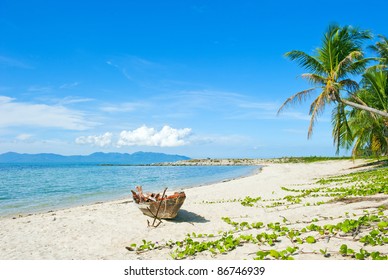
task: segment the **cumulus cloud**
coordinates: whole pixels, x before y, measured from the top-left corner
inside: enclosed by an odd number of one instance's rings
[[[17,102],[12,98],[5,96],[0,96],[0,127],[23,126],[51,127],[72,130],[85,130],[95,126],[96,123],[86,120],[85,116],[82,112],[69,109],[63,106]]]
[[[170,147],[182,146],[188,144],[187,138],[191,133],[191,128],[177,129],[173,128],[167,125],[160,130],[150,127],[144,125],[134,130],[130,131],[123,130],[117,137],[118,139],[116,145],[117,147],[128,146],[147,146]],[[113,139],[115,136],[110,132],[106,132],[105,134],[97,135],[83,136],[76,138],[75,142],[78,144],[88,144],[103,147],[113,144]]]
[[[167,125],[163,127],[159,132],[154,128],[150,128],[145,125],[132,131],[121,131],[119,139],[117,143],[118,146],[148,146],[171,147],[182,146],[188,144],[186,137],[187,138],[191,133],[191,128],[177,129],[173,128]]]
[[[95,136],[83,136],[76,138],[75,142],[78,144],[89,144],[101,147],[104,147],[110,145],[112,141],[112,133],[108,132],[104,133],[106,134]]]

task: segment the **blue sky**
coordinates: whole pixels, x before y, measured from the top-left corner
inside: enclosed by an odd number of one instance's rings
[[[295,49],[311,53],[319,46],[322,35],[330,23],[357,26],[377,34],[388,35],[388,26],[381,12],[388,9],[386,1],[326,1],[324,5],[317,1],[171,1],[144,0],[140,1],[34,1],[0,0],[0,153],[11,151],[26,153],[50,152],[70,155],[97,152],[125,152],[148,151],[181,154],[196,158],[205,157],[274,157],[285,156],[336,155],[331,136],[330,107],[319,119],[311,139],[306,139],[309,122],[308,103],[291,107],[277,117],[276,111],[287,97],[310,86],[297,77],[305,71],[283,57],[285,52]]]

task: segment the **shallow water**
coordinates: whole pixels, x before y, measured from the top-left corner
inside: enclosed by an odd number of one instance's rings
[[[139,185],[143,186],[144,191],[154,191],[160,192],[167,187],[169,191],[201,185],[248,175],[257,170],[258,166],[105,166],[82,164],[0,164],[0,215],[2,216],[20,213],[27,213],[44,211],[102,201],[130,197],[130,190]]]

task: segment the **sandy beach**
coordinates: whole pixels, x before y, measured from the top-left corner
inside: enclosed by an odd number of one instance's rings
[[[350,202],[341,202],[317,204],[322,198],[307,198],[307,202],[291,205],[280,205],[276,207],[263,207],[291,194],[283,188],[308,189],[319,187],[317,179],[353,172],[370,168],[365,166],[361,167],[364,161],[338,160],[312,163],[267,163],[260,172],[251,176],[220,183],[185,190],[187,198],[176,219],[164,222],[157,228],[147,227],[147,219],[133,203],[128,191],[128,199],[102,203],[18,217],[0,218],[0,260],[20,259],[60,259],[92,260],[109,259],[119,260],[132,259],[157,259],[162,260],[171,259],[171,253],[174,249],[165,246],[155,250],[147,250],[140,252],[132,251],[125,249],[132,244],[142,244],[142,240],[151,241],[158,246],[170,241],[178,241],[184,239],[188,233],[219,235],[221,231],[225,232],[234,228],[221,218],[226,217],[238,223],[244,222],[251,223],[262,222],[265,226],[259,230],[264,232],[266,224],[278,222],[293,228],[300,229],[314,222],[318,225],[339,223],[348,217],[356,219],[367,212],[373,213],[379,206],[388,205],[388,197],[383,195],[375,195],[371,197]],[[349,247],[359,250],[360,244],[354,237],[342,236],[335,238],[321,238],[317,231],[306,234],[315,237],[316,242],[298,244],[298,251],[292,256],[297,259],[350,259],[334,253],[328,258],[318,251],[338,252],[340,245],[346,243]],[[213,254],[207,251],[186,257],[190,259],[229,259],[233,260],[254,259],[257,251],[271,249],[282,250],[294,244],[284,236],[279,236],[278,241],[272,246],[265,244],[242,243],[234,249],[226,253]],[[242,206],[241,200],[248,196],[254,198],[260,196],[262,201],[256,201],[253,207]],[[256,234],[260,231],[254,228],[233,233],[236,234]],[[375,250],[388,254],[388,246],[378,246]]]

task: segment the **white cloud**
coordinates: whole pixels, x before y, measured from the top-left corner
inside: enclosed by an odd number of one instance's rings
[[[52,91],[52,87],[48,86],[40,86],[35,85],[28,87],[27,91],[28,90],[30,92],[41,92],[46,93]]]
[[[260,110],[276,112],[280,106],[276,103],[272,102],[252,102],[242,101],[238,106],[242,108],[249,109]]]
[[[130,56],[118,57],[114,58],[111,60],[106,61],[106,64],[110,65],[118,70],[124,75],[127,80],[134,82],[144,82],[144,79],[149,79],[150,75],[152,76],[155,71],[159,70],[162,66],[152,61],[147,60],[140,57],[134,56]],[[156,79],[153,79],[154,84]]]
[[[108,132],[105,133],[105,134],[97,136],[83,136],[79,137],[74,141],[78,144],[91,144],[96,146],[103,147],[110,145],[112,141],[112,133]]]
[[[166,125],[159,131],[153,128],[150,128],[146,126],[143,126],[132,131],[121,131],[119,139],[117,143],[118,146],[152,146],[169,147],[182,146],[188,144],[186,138],[191,134],[191,128],[177,129],[172,128]]]
[[[30,134],[20,134],[16,136],[16,139],[20,141],[24,141],[28,140],[33,136]]]
[[[205,135],[203,136],[195,136],[191,137],[191,142],[200,145],[214,144],[219,145],[241,145],[241,143],[246,143],[252,140],[249,137],[241,135]]]
[[[3,65],[9,67],[13,67],[27,69],[31,69],[33,68],[29,65],[19,60],[13,58],[0,55],[0,65]]]
[[[88,98],[84,98],[70,97],[66,97],[64,98],[57,103],[59,103],[64,105],[69,104],[82,103],[87,102],[94,101],[94,99]]]
[[[129,112],[136,110],[136,109],[141,107],[145,107],[148,106],[144,103],[136,102],[138,103],[134,102],[133,103],[127,102],[128,103],[124,103],[116,105],[111,105],[105,106],[101,108],[102,111],[110,113]]]
[[[58,87],[61,89],[69,89],[77,86],[81,83],[77,82],[72,82],[74,83],[66,83]]]
[[[289,128],[287,129],[286,129],[281,130],[287,133],[296,134],[307,134],[307,129],[295,129]]]
[[[5,96],[0,96],[0,127],[23,126],[49,127],[54,128],[58,128],[70,130],[85,130],[97,125],[97,123],[86,120],[85,116],[82,112],[69,109],[65,107],[56,105],[36,104],[17,102],[12,98]]]
[[[311,118],[308,114],[299,112],[282,112],[279,116],[286,119],[292,119],[310,121],[310,117]]]
[[[0,105],[3,104],[8,103],[14,100],[15,99],[10,97],[4,96],[0,96]]]

